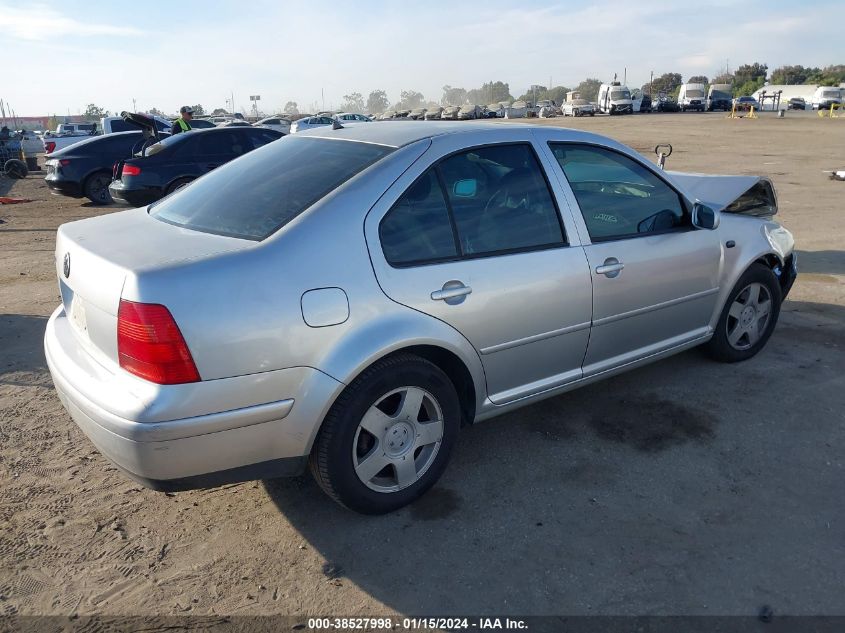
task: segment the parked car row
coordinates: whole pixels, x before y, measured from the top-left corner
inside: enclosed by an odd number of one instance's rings
[[[240,156],[284,136],[282,132],[264,127],[224,125],[174,135],[158,130],[156,120],[144,115],[125,113],[123,118],[138,130],[91,137],[49,155],[46,162],[47,175],[45,180],[51,193],[79,198],[86,197],[96,204],[120,203],[133,206],[145,206],[169,194],[195,179]]]

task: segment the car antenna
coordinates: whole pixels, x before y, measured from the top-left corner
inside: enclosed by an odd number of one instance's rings
[[[344,129],[344,126],[341,125],[340,122],[335,119],[332,124],[332,128],[333,130]]]

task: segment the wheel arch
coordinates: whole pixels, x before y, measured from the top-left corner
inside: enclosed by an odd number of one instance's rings
[[[320,361],[316,367],[345,385],[350,384],[369,367],[386,357],[404,353],[410,353],[425,359],[439,367],[449,377],[456,389],[461,403],[462,424],[471,424],[486,395],[486,379],[478,353],[467,340],[456,330],[442,321],[409,309],[403,309],[398,312],[368,321],[365,325],[336,343],[330,356]],[[327,412],[343,391],[341,388],[326,408]],[[372,344],[378,340],[378,347]]]

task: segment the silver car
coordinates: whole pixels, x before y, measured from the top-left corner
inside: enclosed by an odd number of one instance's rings
[[[515,125],[402,122],[394,124],[322,128],[285,137],[224,165],[151,206],[63,224],[57,233],[56,262],[62,301],[45,328],[46,357],[61,401],[91,441],[129,476],[158,490],[176,490],[299,473],[307,466],[330,497],[360,513],[385,513],[411,502],[431,487],[444,471],[460,428],[702,344],[719,361],[750,359],[767,343],[796,274],[792,235],[771,219],[777,202],[770,182],[756,177],[686,175],[661,171],[634,151],[609,138],[573,130]]]

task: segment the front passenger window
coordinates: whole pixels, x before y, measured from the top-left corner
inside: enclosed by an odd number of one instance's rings
[[[618,239],[689,228],[690,222],[680,195],[651,171],[631,158],[607,149],[589,145],[553,143],[551,148],[567,179],[577,200],[592,241]]]

